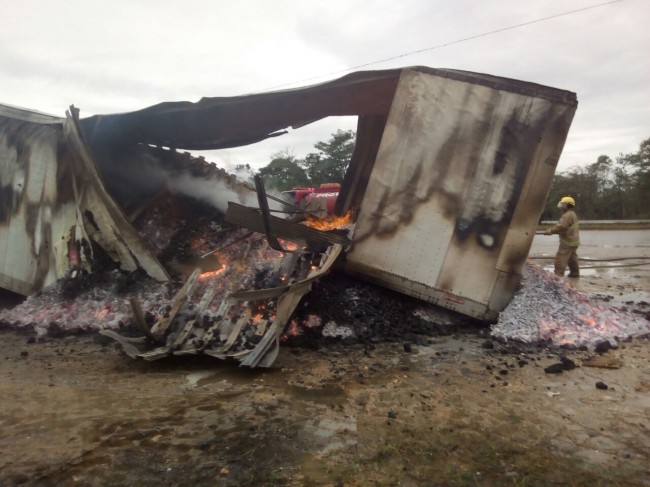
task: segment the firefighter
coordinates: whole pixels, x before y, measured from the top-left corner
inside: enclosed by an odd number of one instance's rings
[[[574,210],[575,206],[575,200],[570,196],[563,196],[558,204],[562,214],[557,224],[545,231],[545,235],[559,234],[560,241],[559,248],[556,254],[554,264],[554,271],[556,275],[562,277],[567,266],[569,267],[569,277],[575,278],[579,277],[579,268],[577,250],[580,244],[579,235],[579,223],[578,218]]]

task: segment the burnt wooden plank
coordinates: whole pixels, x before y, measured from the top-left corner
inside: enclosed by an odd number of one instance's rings
[[[336,243],[343,245],[348,245],[352,242],[346,237],[333,232],[324,232],[307,226],[269,215],[270,233],[277,237],[302,242],[306,242],[308,246],[324,248]],[[233,202],[229,202],[226,217],[227,222],[261,233],[266,233],[264,222],[259,210],[241,205]]]
[[[191,275],[177,294],[174,300],[174,303],[168,315],[159,320],[152,328],[151,332],[154,337],[161,338],[172,323],[179,311],[185,304],[191,295],[195,284],[201,272],[201,268],[197,268]]]
[[[196,324],[197,320],[200,320],[203,313],[214,297],[216,291],[216,287],[210,287],[204,294],[198,306],[194,311],[195,315],[193,319],[189,320],[171,345],[172,349],[175,349],[181,346],[189,336]]]
[[[147,324],[140,304],[138,300],[134,298],[129,298],[129,302],[131,306],[133,313],[135,321],[138,326],[146,337],[151,340],[155,340],[155,338],[152,334]]]

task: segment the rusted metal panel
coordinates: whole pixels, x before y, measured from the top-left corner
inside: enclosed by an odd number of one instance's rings
[[[347,254],[347,269],[356,275],[370,274],[372,280],[479,318],[493,318],[509,300],[520,275],[577,102],[571,93],[483,75],[442,76],[414,70],[403,70],[378,153],[357,218],[353,250]]]

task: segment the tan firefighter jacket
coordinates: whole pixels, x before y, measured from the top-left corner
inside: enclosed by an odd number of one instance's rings
[[[570,209],[563,213],[563,214],[556,225],[551,228],[551,233],[555,234],[555,233],[559,234],[561,244],[572,247],[577,247],[580,245],[579,234],[579,222],[575,211]]]

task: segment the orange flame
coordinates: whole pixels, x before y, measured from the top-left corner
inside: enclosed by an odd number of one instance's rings
[[[352,222],[352,212],[348,211],[345,216],[335,216],[331,215],[324,219],[318,219],[309,217],[302,223],[305,225],[322,231],[326,231],[347,228]]]

